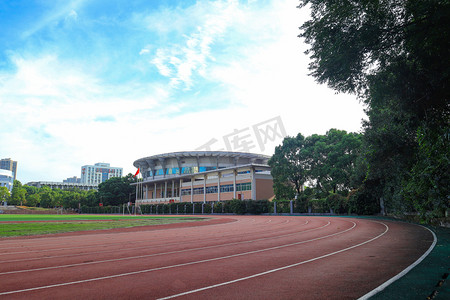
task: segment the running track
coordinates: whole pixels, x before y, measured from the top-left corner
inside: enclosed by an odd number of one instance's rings
[[[221,216],[199,223],[189,223],[153,226],[135,229],[98,231],[86,233],[75,233],[27,238],[0,239],[0,299],[230,299],[357,299],[379,286],[409,266],[425,253],[433,243],[433,236],[430,231],[422,227],[405,223],[362,219],[318,217],[256,216]]]

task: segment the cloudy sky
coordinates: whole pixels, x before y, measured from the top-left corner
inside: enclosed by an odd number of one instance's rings
[[[298,36],[299,27],[308,17],[308,11],[297,9],[298,2],[294,0],[175,0],[171,1],[81,0],[21,0],[0,2],[0,158],[11,158],[18,161],[18,179],[23,183],[42,180],[59,181],[72,176],[80,176],[81,165],[107,162],[116,167],[123,167],[125,173],[136,172],[133,163],[136,159],[166,152],[209,149],[216,150],[247,151],[271,155],[284,135],[324,133],[331,128],[360,132],[363,107],[354,96],[338,94],[307,75],[308,58],[303,52],[308,48]]]

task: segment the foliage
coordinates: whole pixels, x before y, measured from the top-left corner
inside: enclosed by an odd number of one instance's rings
[[[274,191],[277,198],[284,199],[282,198],[291,199],[294,197],[295,193],[299,194],[304,184],[308,179],[307,174],[309,167],[309,158],[304,150],[306,145],[304,136],[299,133],[296,137],[285,137],[281,145],[276,147],[274,155],[271,158],[268,163],[272,168],[271,172],[274,184]]]
[[[450,13],[449,0],[408,0],[402,1],[392,0],[380,1],[372,0],[350,1],[316,0],[300,0],[300,7],[307,6],[311,9],[311,19],[302,25],[300,36],[311,46],[307,53],[311,59],[309,70],[319,83],[325,83],[337,91],[355,93],[367,106],[366,112],[369,118],[363,125],[364,130],[362,158],[358,162],[359,172],[365,169],[365,176],[351,202],[367,205],[363,211],[372,211],[374,205],[384,203],[387,210],[394,213],[415,210],[425,215],[429,213],[442,216],[448,204],[448,177],[445,172],[448,168],[448,149],[449,121],[448,90],[450,54],[448,17]]]
[[[8,202],[11,196],[10,197],[10,193],[8,189],[9,188],[2,186],[4,187],[0,187],[0,202],[6,202],[4,201]]]
[[[228,213],[234,213],[238,215],[242,215],[245,214],[246,210],[246,208],[245,201],[240,200],[236,199],[232,199],[234,200],[226,201],[225,204],[225,211]]]
[[[412,169],[410,178],[405,189],[405,197],[414,207],[421,214],[424,219],[428,219],[445,215],[446,210],[450,208],[449,201],[448,186],[450,185],[450,181],[448,169],[449,163],[449,156],[448,152],[449,146],[449,138],[447,134],[438,131],[428,134],[425,128],[421,127],[417,133],[419,145],[416,162]],[[430,216],[429,212],[434,212]]]
[[[354,180],[356,169],[356,163],[357,159],[360,155],[361,141],[361,135],[354,133],[348,133],[342,130],[331,129],[324,135],[319,135],[315,134],[305,138],[299,133],[296,138],[286,137],[281,145],[276,148],[275,153],[269,161],[272,168],[272,176],[274,180],[274,189],[277,200],[288,199],[293,199],[295,194],[297,195],[297,206],[306,211],[308,205],[308,201],[318,198],[325,198],[329,197],[330,193],[334,194],[341,193],[345,195],[348,191],[354,187]],[[310,188],[303,191],[303,185],[307,182]],[[335,209],[344,210],[339,204]]]
[[[23,187],[20,181],[16,180],[14,180],[12,189],[11,194],[10,204],[13,205],[21,205],[26,204],[26,191]]]
[[[114,177],[104,182],[99,184],[98,191],[98,199],[102,202],[104,206],[113,205],[120,205],[126,203],[131,199],[135,198],[135,187],[129,184],[136,182],[135,178],[130,172],[127,176],[123,177]]]

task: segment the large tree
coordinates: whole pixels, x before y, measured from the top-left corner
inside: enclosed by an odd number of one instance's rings
[[[98,193],[97,198],[105,205],[120,205],[129,201],[130,197],[132,197],[135,193],[135,188],[130,184],[136,181],[135,177],[131,174],[126,175],[128,176],[122,177],[114,177],[100,184],[99,185]]]
[[[313,135],[306,139],[312,156],[312,163],[309,178],[316,183],[317,187],[325,193],[343,191],[347,191],[352,188],[351,179],[354,173],[357,158],[360,154],[361,140],[361,134],[349,133],[343,130],[331,129],[324,135]]]
[[[300,193],[304,184],[308,179],[308,171],[310,167],[310,163],[309,158],[305,150],[306,145],[304,136],[299,133],[296,137],[285,137],[281,145],[275,148],[275,153],[268,162],[272,169],[271,173],[273,177],[275,195],[277,199],[292,199],[294,195]]]
[[[361,143],[361,138],[359,134],[351,133],[341,130],[331,129],[324,135],[319,135],[315,134],[306,138],[299,134],[295,137],[286,137],[283,141],[282,145],[276,147],[275,152],[269,162],[272,169],[271,173],[273,177],[275,194],[278,199],[282,198],[292,199],[295,194],[300,194],[305,183],[311,186],[314,186],[317,194],[321,194],[326,198],[330,192],[336,193],[340,191],[345,193],[352,188],[351,179],[353,175]]]
[[[10,198],[10,193],[7,187],[2,186],[1,188],[0,186],[0,202],[8,202]]]
[[[307,53],[311,57],[310,70],[319,83],[325,83],[337,91],[355,93],[366,103],[369,120],[364,125],[364,153],[367,166],[366,185],[363,190],[370,192],[374,201],[386,202],[387,207],[392,210],[410,209],[412,200],[417,210],[435,210],[442,212],[448,205],[448,181],[448,164],[449,108],[448,101],[449,61],[449,24],[450,6],[448,0],[371,0],[349,1],[319,0],[300,0],[300,7],[308,6],[311,11],[311,19],[302,25],[300,36],[311,46]],[[429,146],[437,143],[442,145],[433,149]],[[428,171],[433,172],[436,176],[427,176]],[[420,193],[422,201],[416,200]],[[371,196],[365,195],[366,200]]]
[[[26,191],[23,187],[20,181],[16,180],[14,180],[12,189],[11,194],[10,204],[15,205],[22,205],[26,204]]]

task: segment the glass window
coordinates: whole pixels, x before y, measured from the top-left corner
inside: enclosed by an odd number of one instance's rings
[[[220,191],[221,193],[228,192],[232,192],[234,191],[233,186],[234,185],[231,184],[227,185],[221,185],[220,187]]]
[[[208,194],[217,193],[217,186],[208,186],[210,187],[206,187],[206,193]]]
[[[203,194],[203,187],[199,188],[195,188],[194,187],[193,192],[194,196],[196,194]]]
[[[236,190],[239,191],[247,191],[251,190],[251,183],[249,182],[245,183],[242,183],[236,184]]]
[[[167,168],[166,174],[171,175],[175,174],[179,174],[179,168]]]

